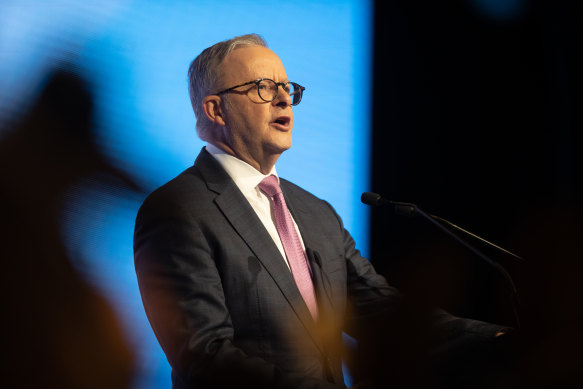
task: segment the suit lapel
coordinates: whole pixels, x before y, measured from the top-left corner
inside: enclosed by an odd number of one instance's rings
[[[273,279],[316,344],[321,348],[321,344],[314,321],[297,287],[289,269],[281,256],[280,252],[253,209],[236,185],[220,165],[207,151],[203,149],[196,160],[195,165],[202,175],[207,184],[208,188],[216,193],[215,203],[239,235],[245,242]]]

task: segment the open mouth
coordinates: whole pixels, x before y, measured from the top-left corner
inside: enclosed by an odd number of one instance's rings
[[[279,117],[274,120],[274,123],[284,126],[288,126],[289,125],[291,120],[289,117],[283,116],[281,117]]]

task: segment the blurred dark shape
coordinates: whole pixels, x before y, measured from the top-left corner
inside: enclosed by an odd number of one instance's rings
[[[111,166],[95,147],[93,128],[93,101],[85,81],[71,72],[59,70],[51,75],[42,93],[31,109],[0,142],[0,202],[2,221],[0,228],[0,255],[2,266],[0,286],[2,317],[1,338],[2,356],[0,380],[0,387],[47,388],[128,388],[132,380],[134,357],[125,340],[116,315],[104,298],[84,280],[72,264],[64,245],[60,219],[64,204],[64,195],[84,178],[95,176],[108,177],[120,187],[133,190],[137,187],[125,174]]]

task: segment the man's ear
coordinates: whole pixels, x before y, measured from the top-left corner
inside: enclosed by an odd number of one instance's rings
[[[202,104],[204,112],[208,119],[212,122],[218,125],[222,126],[226,125],[225,119],[223,115],[223,111],[221,107],[221,98],[216,95],[209,95],[203,98]]]

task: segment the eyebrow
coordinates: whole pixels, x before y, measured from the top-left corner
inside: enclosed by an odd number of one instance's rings
[[[281,82],[286,83],[290,82],[288,78],[286,78],[280,81],[274,80],[270,77],[258,77],[253,80],[255,81],[263,79],[267,79],[272,80],[276,82]]]

